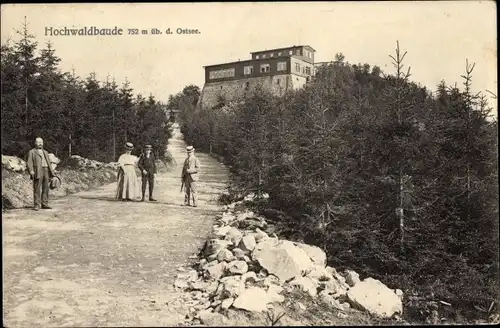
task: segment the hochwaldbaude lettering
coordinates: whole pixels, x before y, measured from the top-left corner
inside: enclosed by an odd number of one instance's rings
[[[90,27],[86,27],[78,29],[79,28],[66,28],[68,27],[61,28],[45,27],[45,36],[88,36],[111,35],[123,35],[123,29],[115,27],[113,28],[98,28],[95,26]]]

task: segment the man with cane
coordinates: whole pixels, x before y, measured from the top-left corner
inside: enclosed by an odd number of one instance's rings
[[[198,172],[200,165],[199,161],[194,155],[194,147],[189,145],[186,149],[188,158],[187,156],[183,166],[181,192],[184,186],[185,193],[185,197],[184,206],[191,206],[191,198],[192,200],[192,206],[197,208],[197,190]]]
[[[141,201],[145,201],[145,197],[146,187],[147,183],[149,186],[149,201],[157,201],[153,197],[154,182],[157,171],[155,159],[152,153],[152,146],[147,144],[144,148],[144,152],[141,155],[138,162],[138,166],[141,171],[142,175],[142,197]]]

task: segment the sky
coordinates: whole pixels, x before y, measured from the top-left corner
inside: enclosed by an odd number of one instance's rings
[[[64,71],[74,70],[82,79],[94,71],[98,80],[105,81],[107,76],[114,77],[120,85],[127,79],[136,93],[147,95],[152,94],[159,100],[167,102],[169,96],[182,90],[185,85],[194,84],[202,88],[204,81],[204,66],[240,60],[251,59],[249,52],[305,44],[310,45],[316,50],[315,61],[331,61],[337,53],[342,52],[349,63],[366,63],[379,66],[385,73],[394,73],[389,55],[394,53],[398,40],[402,51],[407,51],[404,64],[411,67],[411,79],[433,90],[441,80],[462,86],[461,76],[465,70],[466,59],[475,64],[472,90],[476,92],[488,90],[497,93],[496,5],[494,1],[414,1],[376,2],[369,2],[189,3],[151,4],[147,3],[85,4],[13,4],[1,5],[1,44],[9,38],[18,40],[15,29],[20,29],[26,15],[29,33],[34,34],[41,47],[50,41],[61,59],[60,68]],[[46,36],[46,29],[93,27],[102,28],[121,28],[124,35],[110,36]],[[128,29],[154,29],[162,31],[161,35],[129,35]],[[199,30],[200,34],[176,34],[178,28]],[[490,96],[490,103],[497,117],[497,101]],[[168,27],[174,34],[166,34]]]

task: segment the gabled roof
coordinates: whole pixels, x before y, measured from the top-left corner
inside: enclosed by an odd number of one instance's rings
[[[312,49],[312,51],[316,52],[316,50],[310,46],[308,45],[295,45],[291,46],[279,48],[264,50],[252,52],[249,53],[251,54],[265,52],[272,51],[283,50],[291,48],[303,47],[307,47],[311,49]]]

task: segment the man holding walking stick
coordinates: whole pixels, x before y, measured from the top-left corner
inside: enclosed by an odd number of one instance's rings
[[[184,163],[182,174],[182,178],[181,193],[184,186],[185,194],[185,199],[184,206],[191,206],[191,198],[192,200],[192,206],[197,208],[197,190],[198,172],[200,165],[199,161],[194,155],[194,150],[193,146],[188,146],[186,149],[187,153],[187,157]]]

